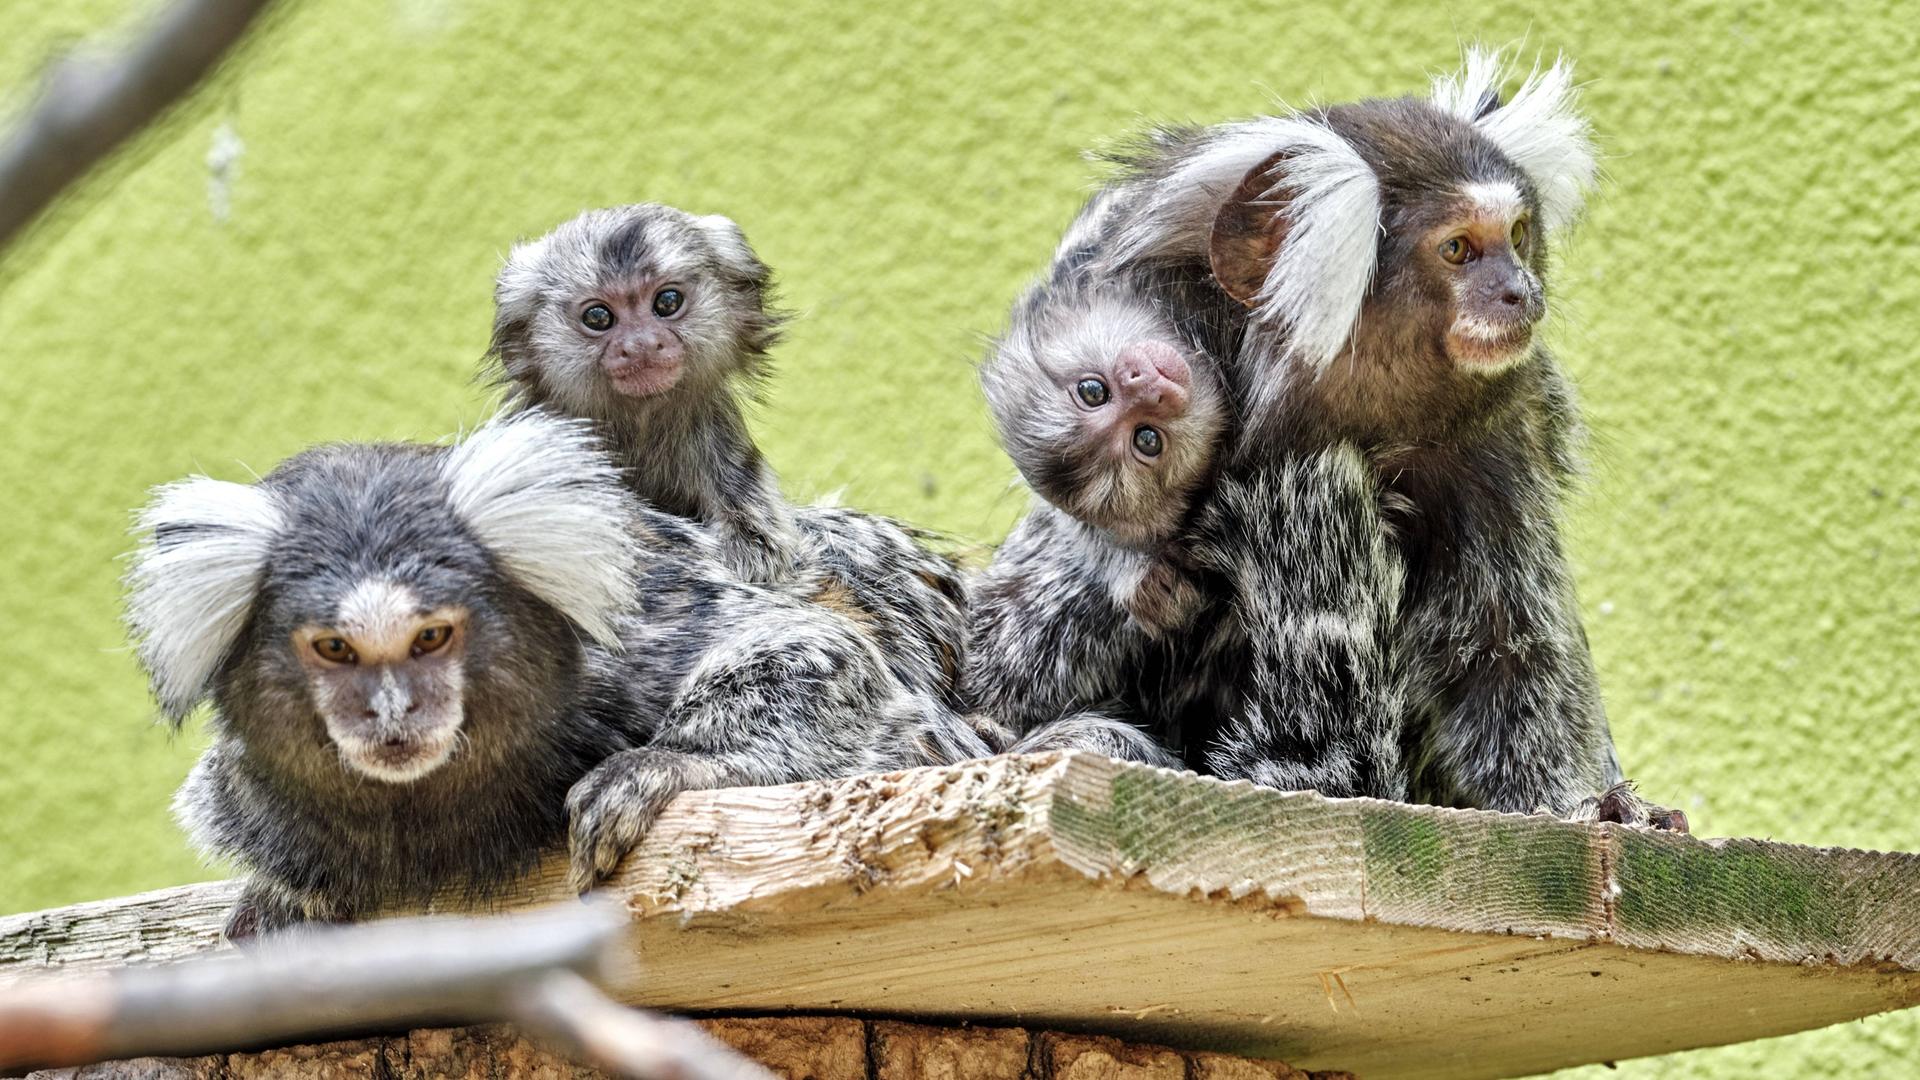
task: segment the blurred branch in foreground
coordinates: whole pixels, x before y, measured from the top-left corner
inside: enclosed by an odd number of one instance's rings
[[[209,73],[270,0],[178,0],[160,11],[143,37],[119,55],[97,55],[78,50],[59,61],[47,75],[38,98],[0,148],[0,251],[62,192],[111,151],[157,117]]]
[[[509,1021],[530,1037],[615,1074],[650,1080],[771,1080],[768,1072],[712,1039],[693,1024],[620,1006],[599,989],[626,971],[628,918],[618,905],[568,905],[533,913],[489,918],[419,918],[295,932],[250,950],[165,965],[27,982],[0,990],[0,1070],[81,1064],[129,1057],[193,1055],[307,1039],[438,1024]]]

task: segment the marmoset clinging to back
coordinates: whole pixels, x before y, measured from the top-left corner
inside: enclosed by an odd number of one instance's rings
[[[611,447],[631,488],[653,506],[709,525],[720,539],[726,559],[743,576],[858,615],[904,683],[952,699],[965,637],[965,585],[957,566],[921,545],[917,534],[885,518],[833,507],[794,507],[787,502],[746,427],[744,407],[762,383],[784,314],[771,307],[771,275],[733,222],[651,203],[587,211],[535,240],[515,246],[498,278],[491,357],[511,408],[535,407],[592,421]]]
[[[744,403],[758,393],[786,315],[771,306],[772,276],[732,220],[716,215],[698,216],[654,203],[585,211],[537,240],[515,245],[498,278],[491,352],[510,407],[537,407],[594,421],[635,492],[657,508],[712,525],[731,562],[748,580],[777,581],[792,573],[799,545],[788,504],[747,429]]]
[[[241,863],[252,876],[226,927],[235,939],[311,919],[345,920],[388,904],[417,903],[446,888],[484,892],[516,874],[572,827],[575,882],[584,888],[610,869],[675,793],[688,788],[781,782],[960,760],[987,752],[977,735],[935,699],[902,687],[854,621],[780,593],[738,582],[703,531],[637,504],[585,425],[531,413],[489,424],[456,446],[334,445],[302,452],[253,485],[196,478],[160,488],[139,520],[148,533],[129,574],[128,623],[163,710],[176,723],[211,699],[214,742],[179,793],[175,808],[199,845]]]
[[[1135,290],[1182,328],[1242,327],[1236,339],[1214,348],[1239,416],[1230,450],[1184,541],[1241,639],[1193,664],[1177,663],[1173,683],[1214,683],[1222,692],[1208,768],[1268,784],[1510,810],[1578,813],[1620,777],[1556,525],[1562,495],[1576,469],[1580,424],[1570,385],[1534,333],[1546,310],[1547,244],[1573,220],[1594,174],[1594,154],[1564,64],[1533,75],[1503,104],[1496,58],[1475,52],[1461,75],[1436,81],[1431,97],[1370,101],[1205,128],[1157,130],[1070,231],[1059,258],[1103,287]]]
[[[1230,419],[1214,361],[1182,337],[1150,300],[1130,291],[1090,286],[1068,270],[1034,287],[1016,303],[1009,330],[996,342],[980,373],[1000,438],[1036,496],[1033,506],[974,583],[965,685],[971,705],[1022,731],[1082,709],[1097,709],[1163,730],[1154,712],[1171,706],[1137,684],[1164,666],[1151,661],[1192,624],[1204,598],[1175,542],[1195,498],[1209,481]]]

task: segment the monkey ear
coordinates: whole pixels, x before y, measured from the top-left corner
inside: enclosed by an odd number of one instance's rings
[[[756,256],[738,223],[722,215],[695,216],[693,223],[706,239],[723,266],[729,273],[757,286],[768,285],[771,275],[770,269]]]
[[[1215,216],[1209,238],[1209,260],[1215,280],[1228,295],[1250,308],[1257,305],[1288,230],[1287,208],[1293,200],[1293,192],[1284,186],[1274,187],[1282,166],[1290,155],[1285,150],[1271,155],[1249,170]]]
[[[548,286],[544,270],[554,238],[549,234],[535,240],[515,243],[497,276],[494,293],[495,311],[487,355],[491,365],[481,374],[512,393],[531,365],[530,334],[539,301]]]
[[[285,515],[272,493],[258,486],[219,481],[200,476],[156,488],[150,502],[136,517],[136,533],[145,534],[125,581],[128,589],[126,620],[138,655],[166,717],[178,725],[210,693],[212,676],[230,653],[253,605],[272,544],[285,526]]]
[[[1381,206],[1378,178],[1353,146],[1323,120],[1291,116],[1274,122],[1269,146],[1280,145],[1242,175],[1229,198],[1216,210],[1208,239],[1208,261],[1223,291],[1257,311],[1258,318],[1286,328],[1288,352],[1316,367],[1326,367],[1346,348],[1369,291],[1377,261]]]
[[[1443,111],[1473,125],[1526,174],[1540,196],[1543,225],[1550,234],[1570,225],[1579,215],[1588,192],[1594,187],[1599,166],[1588,119],[1579,111],[1571,64],[1562,57],[1543,71],[1536,66],[1513,95],[1502,104],[1498,89],[1508,75],[1503,57],[1496,51],[1476,47],[1468,49],[1461,72],[1433,79],[1431,101]]]
[[[640,557],[634,501],[623,486],[619,469],[601,448],[589,423],[531,410],[492,420],[449,451],[440,463],[451,505],[510,576],[608,648],[619,648],[618,616],[633,604]]]

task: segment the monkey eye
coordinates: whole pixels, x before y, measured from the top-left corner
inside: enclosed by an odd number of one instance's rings
[[[440,650],[446,646],[453,636],[453,626],[445,623],[436,623],[422,628],[416,635],[410,647],[410,655],[417,658]]]
[[[1157,429],[1146,425],[1141,425],[1135,429],[1132,439],[1133,448],[1142,455],[1150,458],[1159,456],[1165,447],[1162,435]]]
[[[678,288],[668,287],[660,290],[655,295],[652,302],[652,310],[658,317],[665,318],[673,316],[681,309],[684,303],[684,295]]]
[[[338,637],[323,637],[313,640],[313,649],[321,658],[332,663],[345,665],[357,663],[357,654],[345,639]]]
[[[1098,378],[1089,377],[1081,380],[1075,385],[1075,393],[1079,400],[1089,407],[1099,407],[1110,401],[1110,393],[1106,384]]]
[[[614,316],[609,307],[602,303],[595,303],[586,308],[580,316],[580,321],[587,329],[597,332],[602,332],[610,328],[615,322]]]
[[[1438,251],[1443,260],[1454,265],[1461,265],[1468,261],[1471,254],[1471,247],[1463,236],[1455,236],[1447,239],[1440,245]]]
[[[1530,234],[1530,229],[1528,223],[1525,219],[1515,220],[1512,228],[1510,242],[1515,251],[1524,253]]]

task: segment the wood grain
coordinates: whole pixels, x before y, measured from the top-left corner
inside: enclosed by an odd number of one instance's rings
[[[824,1013],[1063,1030],[1386,1078],[1507,1076],[1799,1031],[1920,1003],[1920,856],[1810,848],[1748,840],[1713,841],[1545,819],[1285,793],[1074,754],[1048,754],[812,784],[692,793],[677,800],[610,885],[633,913],[636,968],[624,983],[629,1001],[688,1013]],[[0,979],[45,967],[88,968],[212,949],[232,885],[217,883],[0,920]],[[512,907],[565,896],[564,868],[554,860],[494,905]]]

